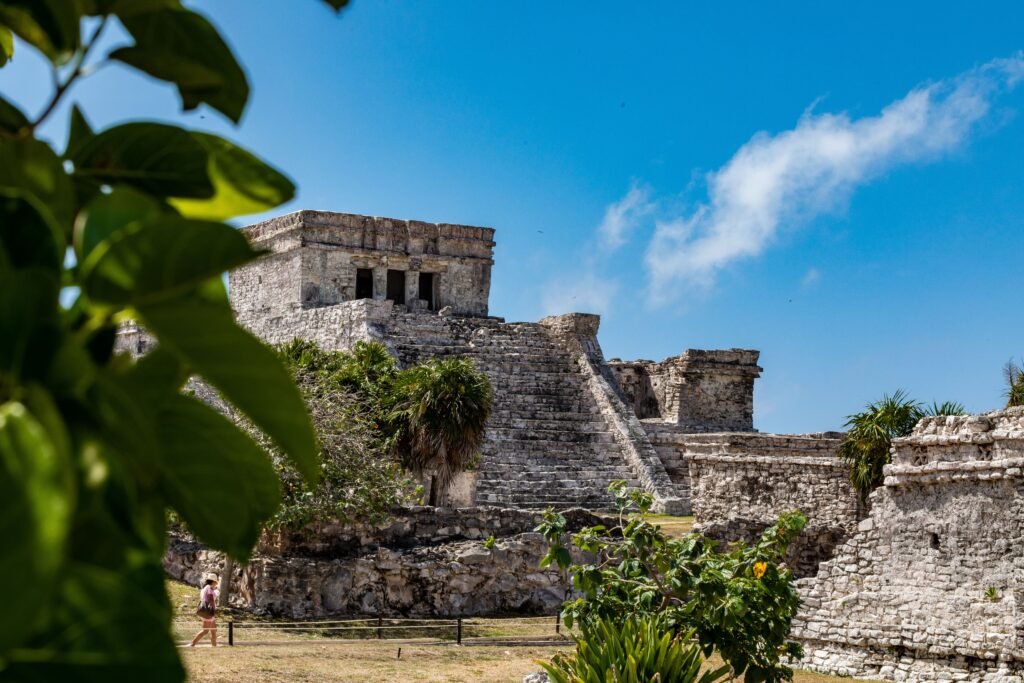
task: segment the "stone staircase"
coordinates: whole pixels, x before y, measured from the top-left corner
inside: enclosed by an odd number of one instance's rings
[[[589,393],[573,356],[544,326],[534,323],[504,323],[495,319],[448,318],[440,316],[394,313],[388,326],[387,340],[404,366],[430,359],[462,355],[470,357],[490,379],[494,390],[494,403],[477,478],[476,503],[483,505],[501,505],[525,508],[570,507],[606,509],[612,506],[607,484],[620,478],[633,486],[639,486],[594,399]]]

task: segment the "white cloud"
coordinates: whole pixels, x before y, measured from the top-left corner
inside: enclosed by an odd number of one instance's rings
[[[795,228],[818,216],[843,208],[855,189],[900,164],[932,161],[963,144],[977,123],[988,114],[995,96],[1024,78],[1024,54],[995,61],[951,79],[916,88],[886,107],[876,116],[852,119],[845,113],[816,115],[808,110],[793,129],[773,135],[758,133],[722,167],[707,176],[707,200],[685,214],[658,220],[645,257],[652,299],[658,304],[677,298],[681,285],[710,288],[723,268],[738,260],[758,256],[775,241],[781,228]]]
[[[801,286],[806,289],[814,287],[821,279],[821,272],[815,267],[810,267],[801,280]]]
[[[605,315],[609,312],[618,287],[617,281],[597,275],[593,267],[588,266],[574,275],[566,274],[555,278],[544,285],[542,303],[545,315],[555,315],[576,312],[594,313]]]
[[[601,246],[608,251],[614,251],[627,242],[631,234],[637,227],[641,219],[650,214],[654,207],[649,200],[650,192],[649,188],[641,186],[634,182],[625,196],[617,202],[611,204],[606,208],[603,220],[597,230]]]

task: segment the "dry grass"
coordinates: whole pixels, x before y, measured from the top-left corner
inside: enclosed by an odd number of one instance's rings
[[[406,683],[519,683],[526,674],[540,670],[536,661],[550,658],[559,648],[396,644],[365,642],[324,644],[295,644],[275,646],[228,647],[186,649],[183,655],[191,683],[269,683],[399,681]],[[850,680],[797,671],[793,683],[855,683]],[[396,657],[401,646],[401,659]]]
[[[435,642],[383,642],[359,638],[372,638],[374,630],[329,634],[306,631],[236,629],[236,647],[226,647],[226,627],[220,627],[220,647],[214,649],[204,646],[182,649],[190,683],[272,683],[398,681],[409,683],[519,683],[526,674],[540,670],[537,660],[547,660],[557,651],[569,651],[568,647],[457,645],[451,642],[455,633],[429,632]],[[176,630],[179,639],[187,641],[200,625],[193,615],[199,590],[181,583],[168,581],[168,591],[179,621]],[[477,625],[467,625],[464,634],[467,638],[477,636],[550,635],[554,624],[544,620],[529,624],[504,625],[487,620],[478,620]],[[667,534],[679,537],[692,529],[694,518],[652,515],[650,520],[660,525]],[[807,672],[797,671],[793,683],[856,683],[851,680]],[[275,620],[259,619],[248,613],[229,610],[225,615],[248,622],[259,621],[271,626]],[[406,637],[423,636],[425,632],[411,630],[391,634]],[[256,644],[270,639],[280,644]]]
[[[676,537],[684,535],[692,530],[694,523],[694,518],[691,516],[678,516],[651,514],[647,516],[650,522],[659,526],[666,535]]]

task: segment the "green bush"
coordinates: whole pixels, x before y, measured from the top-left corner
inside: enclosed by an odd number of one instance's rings
[[[229,46],[206,18],[175,0],[0,0],[0,67],[19,60],[15,50],[34,49],[50,62],[53,94],[30,119],[18,104],[0,95],[0,501],[0,583],[30,588],[10,592],[0,613],[0,680],[38,681],[109,680],[181,681],[185,675],[169,628],[171,616],[161,564],[170,509],[207,544],[243,561],[280,502],[280,483],[269,458],[250,435],[213,408],[181,391],[189,375],[201,377],[253,424],[311,484],[319,476],[316,437],[298,389],[274,352],[235,323],[222,278],[224,272],[262,256],[227,219],[272,209],[294,198],[292,181],[253,154],[220,137],[159,122],[123,122],[95,131],[79,108],[71,107],[66,146],[58,150],[39,133],[72,89],[98,68],[117,63],[174,85],[186,111],[204,104],[237,124],[249,99],[249,83]],[[118,324],[137,319],[158,339],[158,348],[137,362],[114,351]],[[116,23],[123,30],[112,53],[102,53],[104,31]],[[329,0],[337,10],[346,0]]]
[[[293,374],[311,414],[320,445],[321,478],[317,485],[309,485],[288,461],[275,453],[274,461],[282,481],[282,507],[270,522],[271,527],[293,528],[320,521],[382,520],[393,506],[418,499],[414,483],[393,455],[392,442],[382,424],[387,410],[382,397],[389,394],[397,368],[395,361],[379,343],[358,342],[351,351],[326,351],[309,341],[294,341],[279,350],[286,365]]]
[[[946,415],[962,415],[966,412],[962,404],[950,401],[925,406],[909,398],[905,391],[899,390],[891,395],[885,394],[881,400],[868,404],[864,411],[848,416],[846,425],[848,432],[838,449],[838,454],[850,467],[850,479],[862,502],[866,502],[869,494],[884,482],[883,469],[890,461],[890,451],[892,439],[909,435],[922,417]]]
[[[540,662],[553,683],[649,683],[656,680],[665,683],[712,683],[723,680],[729,669],[725,667],[700,673],[704,660],[699,646],[693,639],[693,631],[675,633],[657,617],[632,616],[619,623],[611,620],[599,619],[582,624],[580,636],[576,637],[577,650],[570,655],[558,654],[548,663]]]
[[[591,563],[575,564],[567,544],[565,517],[549,509],[537,529],[551,544],[541,566],[556,564],[570,573],[574,586],[583,596],[565,603],[562,615],[568,625],[578,622],[584,629],[601,620],[620,622],[630,618],[657,615],[662,625],[674,632],[693,630],[706,657],[716,650],[729,666],[732,674],[750,682],[791,680],[792,671],[783,664],[784,658],[803,656],[799,644],[786,640],[800,601],[789,569],[782,563],[787,549],[806,524],[806,517],[795,511],[783,515],[754,545],[735,543],[722,550],[717,543],[694,532],[678,539],[669,538],[645,518],[653,499],[648,493],[628,489],[623,481],[611,484],[619,514],[617,526],[595,526],[582,529],[571,540],[571,545],[595,559]]]
[[[1007,387],[1007,407],[1024,406],[1024,367],[1011,360],[1006,365],[1004,370]]]

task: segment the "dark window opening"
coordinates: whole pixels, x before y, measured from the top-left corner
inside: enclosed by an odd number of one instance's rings
[[[392,301],[396,304],[405,304],[405,272],[398,270],[389,270],[387,272],[387,299]]]
[[[940,549],[940,536],[936,533],[932,532],[930,535],[930,544],[931,548],[936,549]]]
[[[434,273],[419,273],[419,291],[418,298],[427,302],[427,310],[434,310]]]
[[[356,280],[356,299],[373,299],[373,273],[372,269],[361,269],[357,269]]]

